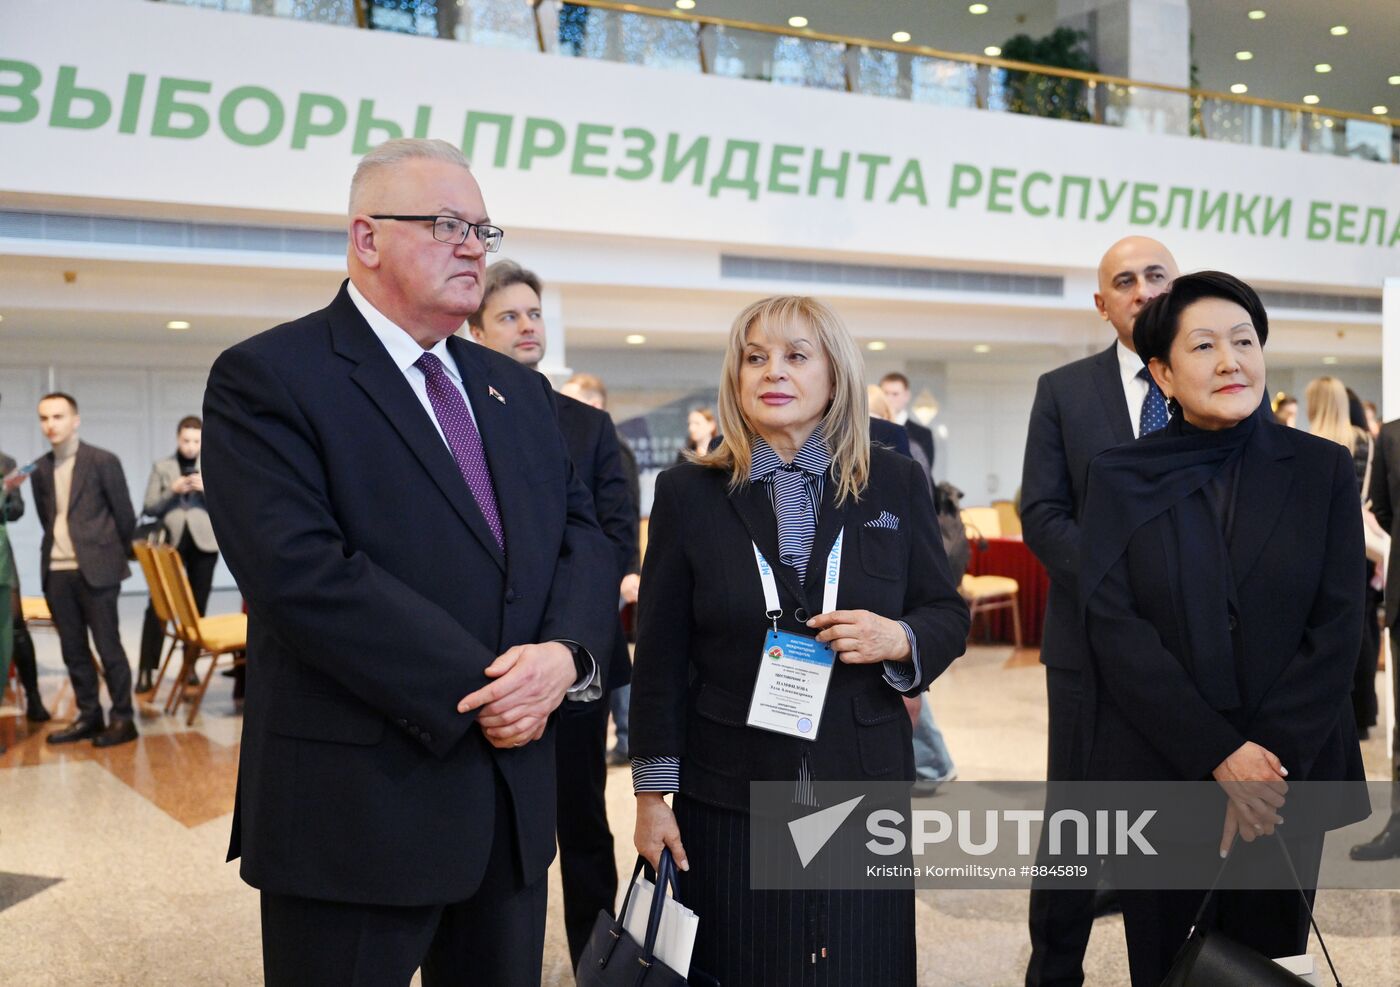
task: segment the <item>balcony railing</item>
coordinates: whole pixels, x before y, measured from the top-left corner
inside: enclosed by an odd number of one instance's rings
[[[310,20],[458,40],[476,44],[812,88],[860,93],[926,104],[1053,117],[1146,132],[1400,164],[1400,118],[1355,113],[940,50],[925,46],[845,37],[602,0],[248,0],[160,0],[194,6]]]

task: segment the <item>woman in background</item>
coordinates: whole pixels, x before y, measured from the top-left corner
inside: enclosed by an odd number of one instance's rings
[[[703,457],[717,445],[718,427],[714,409],[707,407],[696,407],[689,412],[687,420],[687,438],[682,450],[677,457],[676,463],[687,462],[687,453]]]

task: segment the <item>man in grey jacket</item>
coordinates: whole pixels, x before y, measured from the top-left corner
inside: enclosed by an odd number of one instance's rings
[[[78,441],[80,421],[76,399],[65,393],[50,393],[39,400],[38,411],[41,426],[53,449],[38,460],[32,479],[34,500],[43,531],[41,569],[44,591],[58,631],[63,659],[68,669],[78,708],[77,719],[67,728],[47,736],[48,744],[63,744],[89,739],[100,748],[136,740],[137,734],[133,715],[131,670],[120,637],[116,604],[121,582],[131,574],[126,557],[136,521],[121,464],[114,454]],[[112,704],[110,725],[104,725],[98,676],[89,652],[89,632],[100,660]]]

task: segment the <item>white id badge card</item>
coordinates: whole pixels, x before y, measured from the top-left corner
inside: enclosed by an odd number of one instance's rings
[[[749,726],[812,741],[816,739],[836,654],[829,645],[812,637],[771,629],[766,635],[758,674],[747,720]]]

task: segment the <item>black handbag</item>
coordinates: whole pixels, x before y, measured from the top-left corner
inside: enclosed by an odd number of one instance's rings
[[[1187,939],[1180,949],[1161,987],[1309,987],[1307,982],[1257,951],[1215,931],[1208,932],[1200,927],[1203,917],[1229,860],[1227,856],[1197,912]],[[1337,987],[1342,986],[1283,839],[1275,837],[1302,900]]]
[[[668,849],[662,849],[648,921],[645,942],[638,944],[623,926],[629,901],[647,861],[639,855],[625,898],[616,918],[601,909],[575,972],[577,987],[676,987],[689,983],[719,987],[718,982],[693,970],[689,979],[654,958],[654,949],[669,885],[673,895],[677,894],[678,885],[675,864]]]

